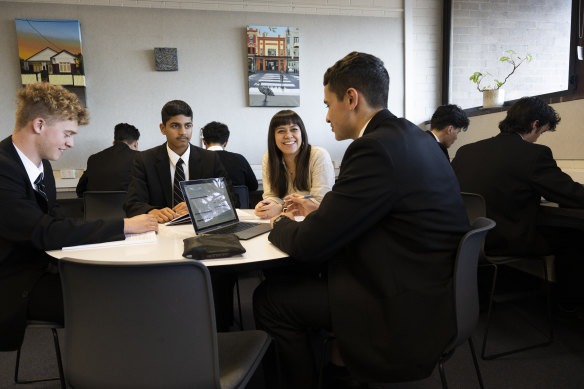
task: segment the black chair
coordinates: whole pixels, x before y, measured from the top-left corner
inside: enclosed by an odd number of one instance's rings
[[[453,276],[456,322],[457,329],[456,336],[445,349],[441,356],[438,364],[442,385],[444,389],[448,388],[444,365],[447,360],[453,355],[457,347],[466,341],[468,341],[480,388],[484,389],[483,381],[471,335],[477,326],[479,315],[479,307],[477,277],[477,270],[479,255],[487,233],[495,226],[495,222],[488,218],[480,217],[474,221],[471,230],[462,237],[459,244],[455,261]],[[319,380],[319,387],[323,386],[323,374],[324,362],[321,361]],[[325,337],[325,345],[333,339],[334,335],[327,333]],[[383,383],[376,383],[372,386],[379,385],[383,386]]]
[[[84,206],[84,221],[93,221],[103,219],[121,219],[126,217],[126,216],[123,206],[127,196],[127,191],[86,191],[83,196]]]
[[[488,302],[487,321],[483,340],[481,356],[485,361],[532,349],[549,345],[553,340],[552,312],[551,303],[551,270],[553,266],[554,256],[494,256],[485,254],[484,246],[481,250],[479,267],[492,267],[492,278]],[[504,303],[533,297],[534,293],[529,292],[496,294],[497,276],[502,265],[542,278],[544,282],[544,291],[546,303],[546,315],[548,328],[543,330],[534,325],[531,325],[543,333],[544,339],[533,344],[491,354],[487,354],[487,343],[496,299]],[[477,217],[486,216],[486,203],[483,197],[477,193],[461,193],[467,209],[467,214],[471,222]]]
[[[61,355],[57,329],[63,328],[63,325],[59,323],[44,321],[29,320],[26,324],[26,329],[36,328],[43,329],[51,329],[52,332],[59,373],[59,377],[51,378],[46,378],[30,380],[25,380],[19,379],[19,373],[21,352],[22,344],[17,350],[14,378],[15,383],[24,384],[56,380],[60,380],[61,384],[61,388],[65,389],[65,381],[63,371]]]
[[[97,262],[63,258],[58,262],[62,283],[67,334],[64,347],[65,361],[65,377],[69,386],[75,388],[163,388],[177,387],[229,389],[244,388],[259,364],[271,340],[264,331],[252,331],[216,333],[211,283],[208,269],[197,261],[123,262]]]
[[[495,227],[495,222],[488,218],[478,217],[472,224],[472,230],[463,236],[460,242],[455,262],[454,277],[454,288],[457,329],[457,336],[446,349],[439,361],[439,369],[443,388],[447,389],[447,382],[443,364],[451,357],[458,346],[468,340],[480,388],[484,387],[473,342],[471,336],[477,325],[479,316],[479,307],[477,277],[477,270],[479,257],[487,232]]]
[[[249,191],[247,186],[243,185],[234,185],[233,188],[239,199],[240,206],[238,207],[241,209],[248,209],[250,208],[249,197]]]

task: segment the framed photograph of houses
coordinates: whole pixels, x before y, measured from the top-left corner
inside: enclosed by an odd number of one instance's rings
[[[22,85],[43,81],[63,86],[76,94],[85,105],[85,91],[86,87],[84,69],[83,54],[81,44],[80,24],[78,20],[30,19],[15,19],[21,74]]]
[[[299,29],[295,27],[261,26],[250,26],[247,27],[246,39],[247,49],[249,106],[296,107],[300,105],[299,42]]]

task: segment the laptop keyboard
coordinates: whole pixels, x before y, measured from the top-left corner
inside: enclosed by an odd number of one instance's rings
[[[234,233],[243,231],[253,227],[255,227],[259,224],[257,223],[244,222],[240,222],[229,226],[214,230],[206,232],[206,234],[219,234]]]

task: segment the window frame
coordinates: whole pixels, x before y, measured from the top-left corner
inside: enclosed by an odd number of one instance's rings
[[[570,44],[570,53],[568,75],[568,88],[565,90],[548,93],[536,96],[549,103],[554,103],[584,98],[584,82],[578,82],[579,78],[584,78],[584,62],[577,59],[576,52],[579,41],[578,30],[579,26],[578,13],[584,11],[584,9],[580,10],[580,0],[572,0]],[[443,35],[442,40],[443,46],[442,69],[442,104],[450,104],[451,74],[452,38],[453,23],[452,10],[452,0],[444,0],[443,5]],[[504,107],[500,107],[484,109],[481,106],[464,109],[465,112],[470,113],[476,112],[487,113],[502,111],[506,110],[515,100],[505,101]],[[584,14],[583,19],[582,23],[584,23]]]

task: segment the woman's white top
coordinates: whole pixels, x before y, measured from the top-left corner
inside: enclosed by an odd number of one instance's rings
[[[288,180],[288,191],[286,195],[294,193],[301,195],[313,194],[314,198],[312,198],[320,203],[325,194],[331,190],[335,180],[333,164],[329,153],[323,148],[316,146],[311,146],[311,152],[309,162],[309,191],[302,191],[297,189],[294,184],[290,174],[287,174]],[[269,177],[268,160],[268,151],[263,156],[262,164],[263,192],[263,199],[268,199],[279,203],[281,200],[273,190]],[[283,160],[284,169],[288,170]]]

